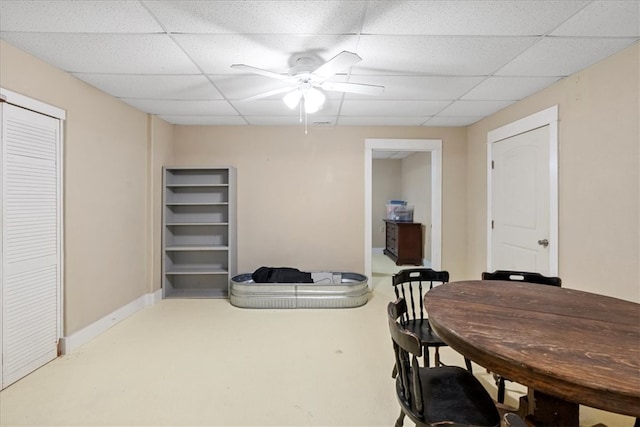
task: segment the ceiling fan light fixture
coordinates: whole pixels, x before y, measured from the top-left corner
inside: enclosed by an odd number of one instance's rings
[[[299,102],[302,96],[302,94],[300,90],[295,90],[286,94],[283,98],[283,100],[287,107],[291,109],[291,110],[295,109]]]
[[[323,92],[315,88],[310,88],[305,90],[302,94],[304,98],[304,104],[305,112],[311,114],[316,112],[321,109],[326,99],[326,97]]]

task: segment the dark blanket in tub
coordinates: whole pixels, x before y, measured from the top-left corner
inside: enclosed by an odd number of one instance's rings
[[[311,273],[303,272],[295,268],[281,267],[265,267],[263,266],[254,271],[252,275],[252,280],[256,283],[313,283]]]

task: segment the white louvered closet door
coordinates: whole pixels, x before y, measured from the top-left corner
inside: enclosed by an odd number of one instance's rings
[[[0,114],[2,118],[2,265],[1,301],[2,311],[1,327],[2,353],[2,389],[53,359],[57,356],[57,342],[59,335],[60,285],[60,192],[59,179],[60,120],[7,104],[0,104]]]

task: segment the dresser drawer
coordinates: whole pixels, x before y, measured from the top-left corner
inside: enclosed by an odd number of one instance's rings
[[[386,230],[385,254],[395,261],[397,265],[409,264],[410,265],[422,265],[422,254],[423,250],[422,235],[422,225],[419,223],[385,220]]]

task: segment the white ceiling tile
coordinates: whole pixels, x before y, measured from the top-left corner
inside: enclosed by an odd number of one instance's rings
[[[48,1],[44,0],[34,1],[27,1],[21,0],[15,1],[1,0],[0,5],[0,30],[5,31],[33,32],[128,33],[154,33],[163,32],[162,28],[144,8],[139,2],[110,0],[106,1],[95,0],[91,1],[65,0]]]
[[[399,100],[420,99],[443,100],[453,100],[458,98],[482,81],[484,77],[446,77],[412,76],[358,75],[352,75],[349,80],[351,82],[376,85],[381,85],[385,87],[384,93],[379,96],[373,97],[365,95],[353,94],[348,94],[344,97],[349,100],[358,99],[368,100],[379,99],[394,99]]]
[[[575,36],[636,37],[640,36],[640,2],[637,0],[628,1],[606,0],[599,0],[590,4],[574,16],[565,22],[550,34],[556,36]]]
[[[300,122],[298,117],[288,116],[249,116],[246,118],[250,125],[270,125],[293,126],[304,126],[304,117],[302,122]],[[307,118],[307,127],[314,127],[331,126],[335,124],[336,118],[335,116],[325,116],[309,115]]]
[[[588,1],[527,1],[515,0],[475,1],[396,1],[386,1],[370,2],[362,30],[363,34],[403,34],[426,35],[540,35],[545,34],[580,9]]]
[[[624,48],[632,43],[635,39],[621,38],[570,38],[546,37],[497,72],[496,75],[524,76],[567,76],[601,60]]]
[[[483,101],[468,100],[464,101],[456,101],[452,104],[440,112],[439,116],[487,116],[496,112],[512,104],[515,101]]]
[[[520,100],[541,90],[547,87],[559,79],[558,77],[489,77],[462,97],[463,100]]]
[[[531,37],[482,37],[478,38],[462,37],[395,36],[362,36],[358,50],[363,61],[353,67],[353,74],[408,74],[442,76],[449,75],[458,76],[471,75],[475,76],[491,74],[502,65],[534,43],[538,39]]]
[[[139,74],[196,74],[198,70],[189,59],[175,44],[169,36],[157,34],[153,35],[93,34],[37,33],[0,33],[1,37],[18,48],[25,50],[55,66],[69,72]]]
[[[451,101],[435,101],[413,100],[394,101],[376,100],[345,100],[340,113],[349,116],[420,116],[424,117],[436,114],[448,105]]]
[[[169,116],[176,115],[192,115],[231,116],[239,114],[225,101],[218,100],[206,101],[198,100],[194,101],[180,100],[175,100],[171,101],[165,100],[156,100],[140,99],[120,98],[125,102],[143,111],[153,114]]]
[[[208,116],[186,115],[183,116],[179,115],[160,115],[159,117],[169,123],[177,125],[201,125],[205,126],[228,125],[246,125],[247,123],[242,117],[236,116]]]
[[[244,74],[229,67],[233,64],[244,64],[268,70],[273,72],[286,74],[293,65],[292,59],[303,53],[315,55],[319,65],[332,58],[343,50],[353,51],[357,44],[357,36],[353,35],[306,36],[292,35],[231,35],[192,34],[188,35],[174,35],[175,39],[204,72],[210,74]]]
[[[204,100],[223,99],[221,95],[206,77],[193,75],[170,76],[158,75],[146,75],[96,74],[74,73],[75,76],[105,92],[117,97],[126,98],[133,98],[177,100]]]
[[[287,107],[282,100],[258,100],[254,101],[233,101],[231,102],[240,114],[248,116],[289,116],[299,118],[300,114],[299,107],[292,110]],[[338,113],[339,103],[334,101],[326,101],[322,109],[316,114],[321,115],[337,115]]]
[[[464,116],[460,117],[444,116],[437,116],[429,119],[424,125],[430,127],[458,127],[467,126],[472,124],[482,119],[485,116]]]
[[[240,33],[263,34],[354,34],[359,31],[365,2],[357,1],[324,1],[320,2],[304,1],[193,1],[175,0],[177,1],[149,1],[145,3],[170,32],[185,33]]]
[[[394,117],[388,116],[384,117],[378,116],[340,116],[337,125],[356,126],[420,126],[427,119],[426,117],[404,116],[398,116]]]
[[[259,75],[246,75],[242,74],[237,76],[225,75],[224,76],[214,75],[209,76],[213,81],[225,98],[232,100],[240,100],[264,93],[274,90],[289,87],[278,80]],[[338,100],[342,98],[342,93],[324,91],[326,98],[332,100]],[[285,93],[281,93],[264,98],[270,100],[282,99]],[[345,76],[336,76],[330,81],[343,81]],[[291,86],[291,90],[295,89]]]

